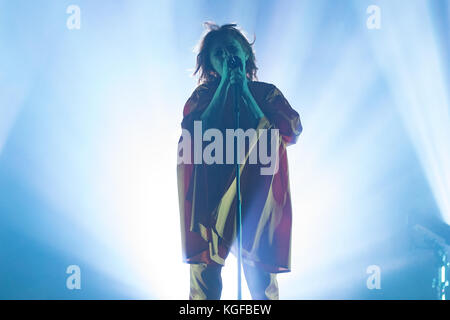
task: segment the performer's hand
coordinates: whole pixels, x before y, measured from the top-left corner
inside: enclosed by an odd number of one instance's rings
[[[236,69],[232,69],[230,73],[231,73],[230,78],[230,82],[232,85],[235,84],[242,88],[246,81],[246,78],[244,72],[240,69],[242,68],[234,68]]]
[[[230,75],[231,75],[228,64],[228,61],[230,57],[230,55],[228,52],[224,51],[222,57],[222,66],[221,81],[222,83],[227,85],[227,87],[230,83]]]
[[[224,51],[223,56],[222,70],[221,81],[228,86],[228,85],[232,85],[237,84],[244,92],[246,88],[247,90],[247,79],[244,70],[241,68],[235,68],[231,70],[230,69],[228,63],[228,62],[232,55],[226,51]]]
[[[248,92],[248,81],[245,72],[240,68],[236,68],[231,70],[230,80],[230,84],[233,85],[237,85],[240,90],[244,94]]]

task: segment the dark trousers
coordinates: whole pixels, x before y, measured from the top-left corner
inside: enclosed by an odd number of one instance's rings
[[[189,300],[220,300],[222,289],[222,280],[221,276],[222,266],[217,264],[208,264],[202,263],[198,264],[190,264],[190,291]],[[276,278],[276,274],[266,272],[257,267],[251,266],[243,262],[243,268],[245,276],[253,300],[278,300],[279,296],[278,284]]]

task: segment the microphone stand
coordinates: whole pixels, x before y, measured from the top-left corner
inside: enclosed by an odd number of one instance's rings
[[[240,165],[238,161],[240,151],[238,141],[236,141],[234,149],[234,154],[236,169],[236,191],[237,199],[236,206],[236,211],[237,253],[237,265],[238,269],[237,276],[237,300],[242,300],[242,291],[241,284],[242,274],[241,270],[242,260],[242,218],[241,205],[240,182]],[[239,128],[240,124],[239,125],[240,111],[239,102],[241,94],[239,86],[240,85],[234,84],[234,102],[235,124],[235,132]]]
[[[237,247],[237,300],[242,300],[242,290],[241,286],[242,274],[242,219],[241,204],[240,181],[240,165],[238,161],[239,155],[240,153],[238,141],[238,138],[235,134],[234,155],[236,178],[236,225]],[[235,124],[235,132],[240,126],[240,108],[239,104],[241,96],[241,89],[239,84],[233,84],[234,90],[234,102]],[[244,68],[241,59],[237,56],[231,56],[229,62],[229,66],[233,69],[240,68]]]

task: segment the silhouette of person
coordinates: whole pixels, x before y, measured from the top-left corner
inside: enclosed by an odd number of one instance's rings
[[[242,252],[244,273],[253,299],[279,299],[279,291],[276,277],[277,273],[290,271],[291,228],[292,214],[286,146],[296,143],[302,129],[299,115],[290,105],[278,88],[273,84],[257,81],[255,55],[251,43],[235,24],[218,25],[205,22],[207,28],[199,44],[196,67],[194,75],[199,75],[198,85],[184,106],[181,127],[193,137],[195,133],[195,121],[201,121],[202,130],[215,129],[226,135],[226,129],[234,129],[234,90],[229,89],[236,85],[240,90],[240,129],[269,130],[276,129],[279,135],[270,134],[268,139],[256,138],[257,142],[275,141],[276,148],[267,148],[277,159],[277,169],[269,174],[261,174],[261,169],[268,166],[259,158],[257,163],[249,163],[251,138],[245,140],[245,161],[241,166],[242,232]],[[179,161],[177,165],[178,188],[182,239],[183,261],[190,264],[190,299],[220,299],[222,288],[221,270],[230,251],[235,253],[236,225],[236,199],[235,164],[219,160],[213,163],[194,163],[194,153],[198,151],[191,140],[187,141],[185,134],[179,140],[178,157],[181,144],[189,146],[190,161]],[[230,57],[238,57],[242,65],[236,68],[230,68]],[[215,150],[216,154],[227,151],[226,147]]]

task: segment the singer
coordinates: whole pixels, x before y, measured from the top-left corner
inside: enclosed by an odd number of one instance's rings
[[[278,299],[279,293],[276,274],[291,271],[290,260],[292,209],[290,195],[288,165],[286,147],[295,143],[302,130],[299,114],[290,105],[278,88],[271,84],[257,81],[256,75],[257,69],[252,44],[235,24],[217,25],[207,21],[206,32],[199,43],[195,75],[199,74],[198,85],[185,104],[181,126],[194,135],[194,121],[202,121],[203,129],[215,128],[221,132],[234,127],[234,110],[233,106],[235,91],[240,95],[240,129],[277,129],[280,133],[268,139],[268,150],[277,154],[278,170],[268,175],[261,175],[262,162],[252,163],[246,161],[240,165],[240,175],[242,207],[242,252],[244,273],[253,299]],[[190,162],[177,164],[178,189],[181,225],[183,261],[190,264],[190,299],[220,299],[222,288],[221,271],[229,252],[235,252],[236,229],[236,170],[234,164],[224,163],[201,164]],[[245,156],[249,153],[252,145],[250,141],[246,141]],[[272,138],[277,140],[277,148],[270,147]],[[230,90],[236,86],[239,90]],[[192,148],[191,156],[196,151]]]

